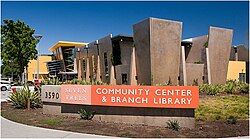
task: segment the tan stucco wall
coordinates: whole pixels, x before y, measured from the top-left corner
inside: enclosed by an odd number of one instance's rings
[[[246,62],[242,61],[229,61],[228,70],[227,76],[227,80],[239,80],[239,73],[246,73]]]
[[[40,81],[42,78],[47,78],[48,76],[48,72],[46,62],[51,61],[52,61],[52,56],[39,56],[39,75],[40,73],[39,77]],[[33,74],[37,72],[37,60],[30,60],[29,64],[28,65],[28,81],[33,81],[33,80],[36,76],[37,75]]]

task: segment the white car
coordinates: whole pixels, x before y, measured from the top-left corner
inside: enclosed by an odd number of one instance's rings
[[[9,81],[5,81],[1,80],[0,83],[1,92],[2,91],[12,90],[11,89],[11,85]]]

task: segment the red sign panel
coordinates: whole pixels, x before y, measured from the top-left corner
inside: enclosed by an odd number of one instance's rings
[[[62,103],[81,104],[93,105],[116,106],[141,107],[148,107],[171,108],[197,108],[199,99],[199,91],[197,86],[110,86],[82,85],[62,85],[62,89],[61,91],[62,95],[61,100]]]

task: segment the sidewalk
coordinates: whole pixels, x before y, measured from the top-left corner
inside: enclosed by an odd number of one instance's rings
[[[116,137],[102,136],[98,135],[84,134],[71,132],[65,131],[56,130],[43,128],[31,126],[26,125],[13,122],[2,117],[1,118],[1,138],[118,138]]]

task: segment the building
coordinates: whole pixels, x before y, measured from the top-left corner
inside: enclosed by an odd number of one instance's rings
[[[227,79],[230,80],[236,80],[249,83],[249,50],[243,45],[239,45],[237,46],[231,47],[230,59],[228,69]]]
[[[123,35],[112,36],[112,33],[106,36],[90,43],[64,42],[60,41],[49,49],[53,51],[56,60],[47,62],[50,77],[59,77],[63,80],[77,78],[80,80],[95,81],[102,81],[109,84],[124,85],[154,85],[162,83],[173,85],[187,85],[207,83],[212,84],[224,84],[229,79],[236,79],[245,82],[248,70],[243,61],[248,61],[248,50],[242,46],[238,46],[236,50],[232,48],[232,44],[233,30],[224,28],[212,27],[208,27],[208,35],[182,40],[182,22],[153,18],[149,18],[133,25],[133,36]],[[236,66],[239,68],[234,68]]]
[[[55,44],[55,45],[48,49],[54,54],[55,60],[49,61],[47,61],[47,66],[50,78],[51,77],[58,77],[64,80],[68,80],[72,79],[77,78],[77,73],[78,73],[76,64],[76,53],[77,53],[81,52],[77,49],[74,48],[78,47],[82,47],[87,45],[87,43],[77,42],[60,41]]]
[[[111,84],[115,84],[119,85],[124,84],[129,84],[130,80],[130,69],[131,57],[133,46],[133,37],[125,35],[119,35],[112,37],[112,34],[102,38],[93,42],[89,43],[87,47],[77,48],[81,51],[76,57],[79,64],[78,65],[79,71],[78,75],[78,79],[86,80],[91,81],[102,81]]]
[[[40,80],[44,79],[49,78],[49,74],[46,63],[48,61],[52,61],[54,59],[53,56],[54,55],[40,55],[38,56],[39,58],[39,67],[37,64],[37,60],[30,60],[29,65],[28,63],[27,73],[28,77],[27,79],[28,81],[32,81],[37,78],[37,73],[39,73],[39,80]],[[37,72],[37,68],[39,68],[39,72]]]

